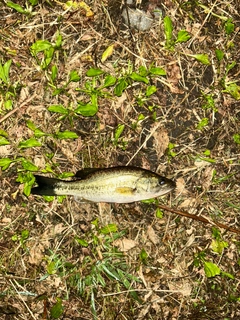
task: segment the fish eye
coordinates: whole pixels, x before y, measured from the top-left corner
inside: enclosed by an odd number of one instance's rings
[[[165,180],[163,179],[159,179],[159,185],[164,185],[165,184]]]

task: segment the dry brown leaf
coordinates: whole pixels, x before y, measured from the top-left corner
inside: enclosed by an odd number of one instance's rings
[[[176,182],[176,186],[177,192],[183,195],[188,193],[188,191],[185,187],[185,182],[184,178],[181,177],[177,179]]]
[[[12,154],[13,150],[13,147],[10,145],[2,145],[4,146],[0,146],[0,157],[5,157]]]
[[[5,217],[1,219],[1,224],[10,224],[12,221],[12,219],[10,218]]]
[[[179,208],[188,208],[190,210],[191,207],[195,207],[194,206],[196,203],[196,199],[194,198],[189,197],[189,198],[183,201],[179,206]]]
[[[135,241],[131,239],[123,238],[124,239],[119,239],[114,241],[113,244],[113,245],[118,247],[121,251],[126,252],[133,248],[137,245],[136,241]]]
[[[154,244],[155,244],[159,243],[159,239],[158,235],[157,235],[152,227],[152,226],[149,225],[147,229],[147,235],[150,241]]]
[[[209,167],[206,167],[202,174],[202,180],[201,178],[202,184],[202,186],[204,190],[208,190],[212,183],[212,180],[214,168],[211,166],[207,166]]]
[[[44,252],[45,248],[42,244],[38,243],[31,247],[29,253],[29,263],[32,264],[39,265],[41,262],[44,256]]]
[[[177,290],[180,293],[184,296],[190,296],[191,294],[192,288],[190,284],[186,281],[182,282],[184,283],[179,283],[179,284],[175,282],[171,283],[168,284],[169,288],[169,290],[172,290],[173,292]]]
[[[167,131],[163,128],[160,127],[153,133],[154,141],[153,143],[157,154],[159,160],[163,155],[168,147],[169,143],[169,139]]]

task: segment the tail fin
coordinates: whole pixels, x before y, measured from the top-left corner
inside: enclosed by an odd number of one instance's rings
[[[32,188],[31,193],[35,195],[42,195],[51,196],[56,195],[55,190],[54,191],[57,182],[59,181],[58,179],[41,176],[35,175],[35,180],[38,185],[38,187],[36,187]]]

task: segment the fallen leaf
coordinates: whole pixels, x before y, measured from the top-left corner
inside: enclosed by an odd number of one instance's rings
[[[159,238],[152,227],[153,226],[148,226],[147,231],[147,235],[150,241],[154,244],[160,243],[159,242]]]
[[[29,256],[29,262],[30,264],[39,265],[41,262],[44,256],[44,252],[45,248],[41,243],[36,243],[31,246],[30,245]]]
[[[122,239],[118,239],[113,242],[113,245],[118,247],[121,251],[126,252],[133,248],[137,245],[136,241],[135,241],[131,239],[124,238]]]
[[[109,45],[105,51],[104,51],[102,55],[101,62],[105,62],[113,53],[114,45],[110,45],[110,47]]]
[[[162,156],[163,156],[165,152],[168,147],[169,143],[169,139],[167,131],[163,128],[159,127],[153,134],[154,141],[153,143],[159,160]]]

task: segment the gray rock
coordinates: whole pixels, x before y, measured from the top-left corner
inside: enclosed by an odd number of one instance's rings
[[[125,22],[125,24],[129,25],[132,28],[134,28],[140,31],[146,31],[150,29],[154,20],[153,19],[150,14],[148,14],[143,11],[138,9],[134,9],[128,8],[129,9],[124,8],[122,12],[122,16]],[[128,19],[128,15],[129,17],[129,22]],[[127,12],[128,9],[128,14]]]

